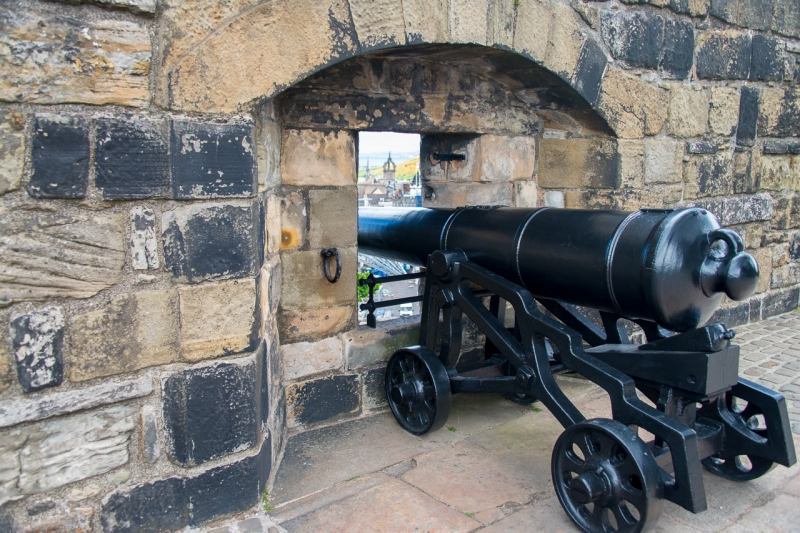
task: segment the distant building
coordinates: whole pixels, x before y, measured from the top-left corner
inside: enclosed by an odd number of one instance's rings
[[[394,182],[396,175],[396,165],[391,157],[391,152],[389,152],[387,161],[383,165],[384,176],[384,180]]]
[[[363,180],[359,180],[357,184],[359,203],[360,206],[392,205],[401,198],[402,192],[397,190],[396,179],[396,164],[391,157],[391,153],[389,153],[388,158],[383,165],[383,176],[379,179],[372,174],[368,159],[367,166]]]

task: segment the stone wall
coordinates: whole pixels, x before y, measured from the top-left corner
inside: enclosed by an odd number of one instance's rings
[[[800,11],[795,0],[604,2],[521,0],[293,0],[173,1],[135,0],[57,1],[20,0],[5,3],[0,22],[0,531],[132,531],[177,529],[258,504],[264,494],[288,433],[384,410],[382,367],[395,349],[416,342],[414,321],[390,323],[374,331],[355,326],[356,162],[359,129],[421,132],[427,205],[493,204],[627,209],[703,205],[741,235],[763,269],[758,293],[746,303],[727,303],[716,317],[732,326],[796,308],[800,283]],[[334,246],[343,254],[344,274],[336,285],[322,278],[320,248]],[[441,162],[433,153],[464,152],[464,162]],[[465,347],[480,343],[474,331],[465,327]]]

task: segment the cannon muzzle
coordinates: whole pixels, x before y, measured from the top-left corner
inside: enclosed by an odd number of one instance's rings
[[[425,267],[429,255],[436,250],[462,249],[471,261],[524,287],[535,296],[613,312],[628,318],[651,320],[672,331],[686,331],[705,323],[719,306],[725,293],[733,300],[743,300],[755,291],[759,273],[755,260],[743,250],[741,238],[731,230],[723,229],[712,214],[700,207],[669,210],[646,209],[634,212],[545,208],[535,209],[470,207],[453,209],[401,208],[359,208],[358,243],[360,252]]]

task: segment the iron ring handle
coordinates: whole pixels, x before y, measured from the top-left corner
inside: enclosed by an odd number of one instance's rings
[[[331,283],[336,283],[340,277],[342,268],[341,263],[341,257],[337,248],[324,248],[320,251],[323,258],[323,268],[326,279]],[[330,270],[330,259],[334,257],[336,266],[335,274],[332,277]]]
[[[725,260],[731,258],[737,254],[742,252],[744,248],[741,238],[738,234],[731,230],[726,228],[720,228],[711,232],[708,237],[709,244],[713,244],[715,242],[720,240],[726,243],[728,247],[727,253],[721,259]]]

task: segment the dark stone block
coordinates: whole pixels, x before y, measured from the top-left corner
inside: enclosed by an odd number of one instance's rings
[[[574,87],[586,100],[592,107],[596,104],[600,89],[602,79],[607,63],[607,59],[601,47],[592,39],[588,39],[583,45],[574,78]]]
[[[248,509],[259,500],[259,466],[258,456],[246,458],[238,462],[209,470],[194,478],[187,479],[185,483],[191,506],[189,525],[196,526],[216,516],[227,514]]]
[[[755,34],[752,38],[752,50],[750,74],[750,79],[760,81],[780,81],[783,77],[783,71],[784,63],[781,51],[781,43],[777,39],[759,34]]]
[[[800,261],[800,232],[792,234],[790,241],[789,254],[790,258],[794,261]]]
[[[49,308],[35,311],[11,318],[10,329],[19,382],[25,392],[32,392],[45,388],[61,385],[63,377],[63,353],[64,319],[62,311],[57,308]]]
[[[758,89],[754,87],[743,86],[741,89],[739,113],[737,133],[737,144],[744,146],[753,146],[755,143],[759,110],[759,103],[760,93]]]
[[[765,140],[763,147],[763,154],[785,154],[789,152],[789,148],[788,144],[784,141],[776,140]]]
[[[672,11],[676,13],[683,14],[688,14],[690,11],[690,0],[670,0],[670,4],[669,6]],[[645,1],[641,3],[646,3]]]
[[[715,144],[708,142],[686,142],[686,148],[687,152],[691,154],[714,154],[718,152],[718,148]]]
[[[785,36],[791,37],[800,38],[800,3],[796,0],[775,0],[775,10],[772,22],[772,28],[775,32]]]
[[[758,188],[758,181],[759,179],[758,170],[753,168],[753,149],[748,149],[737,146],[738,150],[734,155],[733,190],[733,194],[752,194],[756,192]],[[759,164],[757,160],[756,165]]]
[[[385,382],[385,368],[381,367],[367,371],[364,375],[364,395],[365,407],[378,407],[388,404]]]
[[[800,88],[794,87],[787,87],[784,92],[779,113],[775,124],[769,130],[765,131],[765,123],[759,129],[762,133],[766,133],[771,136],[782,137],[796,137],[800,136]]]
[[[800,142],[790,142],[788,145],[788,149],[789,153],[794,154],[800,154]]]
[[[685,79],[690,73],[693,61],[694,51],[694,28],[691,23],[681,20],[665,19],[663,51],[659,68],[678,79]]]
[[[255,274],[261,253],[256,247],[259,240],[258,209],[251,205],[220,204],[208,206],[200,205],[185,206],[163,214],[162,219],[164,255],[167,268],[175,277],[186,278],[190,283],[212,278],[235,278]]]
[[[295,389],[286,393],[290,397],[288,409],[292,412],[297,423],[304,425],[312,424],[332,419],[346,414],[358,412],[360,405],[360,389],[358,375],[337,375],[297,384]]]
[[[256,457],[257,463],[257,467],[259,470],[259,475],[258,494],[261,495],[266,488],[270,476],[272,463],[272,439],[271,434],[268,433],[259,453]]]
[[[185,466],[196,465],[254,445],[257,441],[259,424],[257,414],[255,365],[242,366],[223,363],[215,366],[191,369],[170,376],[165,382],[163,411],[168,443],[168,454],[172,460]]]
[[[723,154],[702,157],[698,169],[698,191],[704,195],[719,195],[730,194],[732,191],[732,160]]]
[[[739,0],[711,0],[711,4],[709,10],[710,14],[719,19],[736,25],[739,5]]]
[[[36,198],[84,198],[87,185],[90,153],[88,125],[81,117],[36,116],[34,123],[34,129],[32,143],[32,175],[28,190],[29,195]]]
[[[174,197],[180,199],[211,198],[237,196],[253,196],[256,192],[256,159],[252,124],[225,124],[195,123],[174,121],[171,130],[171,159]]]
[[[722,323],[728,328],[749,323],[751,316],[751,306],[750,302],[744,302],[734,307],[725,309],[718,309],[712,316],[707,323],[708,324]],[[756,316],[756,320],[760,317]]]
[[[601,33],[613,56],[633,67],[642,67],[654,69],[658,66],[664,40],[664,17],[647,12],[635,11],[626,11],[603,17],[601,21]]]
[[[743,27],[756,30],[769,30],[772,24],[774,9],[774,0],[739,0],[737,24]]]
[[[699,45],[696,51],[697,59],[696,70],[699,78],[716,80],[733,79],[748,79],[752,52],[752,45],[750,36],[746,33],[738,33],[734,35],[720,33],[711,35]]]
[[[103,530],[108,533],[124,532],[129,533],[147,533],[155,531],[168,531],[186,527],[189,522],[189,513],[188,498],[182,478],[174,477],[138,486],[129,492],[112,494],[103,506],[101,519]]]
[[[166,124],[154,121],[138,119],[99,119],[97,123],[97,137],[95,145],[96,186],[101,189],[104,199],[134,199],[156,197],[168,197],[170,193],[170,174],[168,144],[166,138]]]
[[[763,299],[761,316],[762,320],[773,316],[792,311],[798,307],[800,298],[800,287],[792,289],[770,293]]]
[[[0,533],[13,533],[18,530],[15,529],[13,518],[5,509],[0,509]]]

